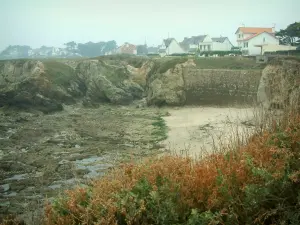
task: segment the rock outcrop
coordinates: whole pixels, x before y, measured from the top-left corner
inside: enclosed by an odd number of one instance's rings
[[[174,65],[167,61],[159,66],[162,68],[170,68],[163,72],[159,72],[164,70],[151,71],[148,75],[146,91],[147,95],[147,101],[148,105],[171,105],[176,106],[185,105],[224,105],[247,104],[251,104],[255,101],[260,78],[261,76],[261,70],[257,69],[257,70],[204,69],[198,68],[195,64],[193,58],[185,62]],[[164,64],[171,65],[168,67]]]
[[[141,99],[144,91],[142,87],[136,83],[131,79],[131,75],[125,66],[119,66],[107,64],[105,61],[97,60],[87,60],[78,64],[76,68],[76,74],[80,83],[85,96],[85,102],[109,102],[115,104],[127,104],[131,102],[136,99]]]
[[[21,108],[32,108],[42,111],[46,113],[63,109],[63,104],[72,104],[83,98],[84,105],[97,104],[104,102],[115,104],[128,104],[135,100],[142,99],[144,90],[139,84],[133,81],[137,74],[129,72],[125,65],[119,65],[109,64],[103,60],[88,60],[71,62],[47,60],[42,61],[32,60],[10,60],[6,61],[0,61],[0,107],[6,105]]]
[[[71,80],[68,80],[64,83],[58,84],[55,79],[57,78],[54,70],[48,68],[45,64],[40,61],[30,60],[13,60],[9,61],[0,61],[0,106],[8,105],[20,108],[34,108],[46,113],[63,109],[62,103],[74,103],[75,101],[73,97],[68,93],[68,89],[71,90]],[[63,67],[65,65],[59,65]]]
[[[148,105],[156,105],[160,106],[165,105],[177,106],[184,105],[186,100],[185,90],[184,71],[185,67],[190,66],[195,66],[192,59],[187,61],[188,62],[178,64],[163,73],[156,73],[148,74],[147,81],[147,101]]]
[[[258,89],[257,96],[258,102],[266,109],[291,107],[295,108],[300,108],[300,61],[296,59],[274,59],[263,71],[262,75]]]

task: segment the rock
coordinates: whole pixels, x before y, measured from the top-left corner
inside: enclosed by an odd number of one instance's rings
[[[133,104],[134,104],[136,108],[143,108],[147,107],[147,102],[146,98],[143,98],[143,99],[135,101]]]
[[[37,60],[12,60],[8,61],[0,61],[0,106],[7,105],[19,108],[35,108],[45,113],[63,110],[62,103],[70,104],[75,102],[74,98],[69,94],[67,90],[70,86],[71,79],[73,70],[69,67],[58,62],[49,65]],[[61,71],[56,71],[58,67]]]
[[[183,74],[185,66],[195,66],[190,63],[185,63],[181,64],[177,64],[174,68],[168,69],[165,73],[159,74],[149,74],[149,78],[147,80],[147,105],[156,105],[160,106],[164,105],[179,106],[184,104],[186,100],[185,89],[185,83]]]
[[[269,63],[263,71],[262,75],[258,89],[257,96],[257,101],[262,105],[264,109],[278,108],[283,109],[281,108],[291,107],[299,109],[300,105],[300,61],[293,59],[275,59]]]
[[[6,192],[10,190],[10,185],[8,184],[3,184],[5,185],[0,185],[0,194],[2,192]]]
[[[127,104],[131,103],[135,99],[141,99],[143,95],[143,88],[132,80],[128,71],[126,67],[110,65],[103,61],[99,60],[87,60],[78,64],[76,71],[77,76],[81,83],[81,90],[85,91],[85,95],[88,100],[83,103],[88,106],[98,102],[107,102],[115,104]]]

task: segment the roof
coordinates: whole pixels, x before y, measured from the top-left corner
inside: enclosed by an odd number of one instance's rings
[[[118,47],[118,50],[122,52],[123,53],[130,53],[134,52],[137,48],[135,45],[125,42],[122,46]]]
[[[188,45],[191,44],[199,44],[199,43],[204,41],[204,40],[207,35],[199,35],[197,36],[193,36],[190,38],[185,37],[183,41],[181,43],[185,45],[188,44]]]
[[[188,51],[190,47],[190,45],[197,45],[202,42],[204,41],[204,39],[208,36],[206,35],[199,35],[197,36],[192,36],[191,38],[185,37],[183,41],[180,44],[181,47],[186,51]]]
[[[169,39],[164,39],[163,41],[166,47],[167,49],[168,47],[173,40],[176,40],[173,38],[167,38]]]
[[[218,42],[222,43],[228,38],[226,37],[219,37],[217,38],[211,38],[213,42]]]
[[[251,36],[242,40],[242,41],[246,41],[251,39],[264,33],[265,33],[275,38],[276,38],[272,33],[266,32],[260,32],[262,33],[258,33]]]
[[[239,30],[244,33],[249,33],[253,34],[260,33],[264,32],[273,33],[273,29],[271,28],[254,27],[253,27],[239,27],[235,33],[236,34]]]

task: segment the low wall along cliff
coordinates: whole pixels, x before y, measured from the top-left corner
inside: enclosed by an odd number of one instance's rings
[[[251,104],[256,100],[256,96],[259,83],[262,72],[261,70],[233,70],[211,69],[199,69],[191,67],[185,67],[183,70],[183,76],[185,84],[185,90],[186,100],[185,104],[191,105],[219,105],[242,104]]]

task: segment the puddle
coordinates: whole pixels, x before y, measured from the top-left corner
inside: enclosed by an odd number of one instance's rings
[[[4,185],[0,185],[0,192],[3,191],[1,192],[6,192],[10,189],[10,185],[8,184],[2,184]]]
[[[27,173],[25,174],[18,174],[4,180],[18,180],[16,181],[22,180],[28,178],[28,174]]]
[[[61,188],[62,185],[60,184],[54,184],[47,187],[49,187],[50,188],[54,190],[54,189],[58,189]]]
[[[9,194],[5,194],[2,196],[7,197],[14,197],[18,194],[15,192],[10,192]]]
[[[105,157],[92,156],[92,157],[81,159],[83,160],[76,160],[74,163],[76,168],[79,169],[84,170],[88,170],[89,172],[89,173],[84,175],[84,178],[91,179],[89,178],[94,178],[98,176],[103,175],[104,171],[113,166],[112,164],[107,163],[103,163],[103,162],[105,159]]]

